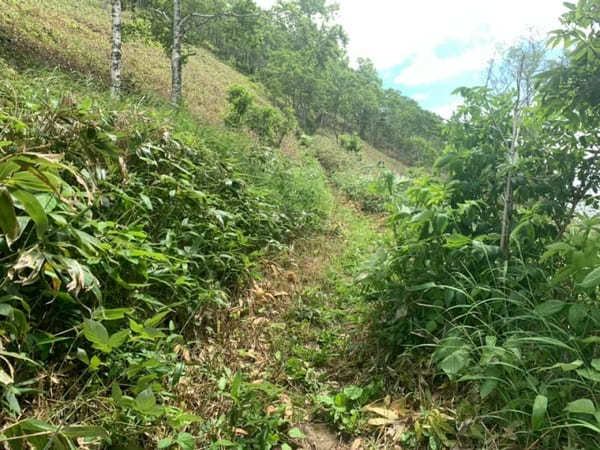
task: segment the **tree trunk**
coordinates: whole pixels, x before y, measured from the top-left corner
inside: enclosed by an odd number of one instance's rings
[[[512,175],[509,171],[506,182],[504,197],[504,205],[502,225],[501,242],[501,248],[505,255],[508,255],[510,232],[511,222],[511,218],[513,206],[513,196]]]
[[[509,166],[505,188],[503,217],[502,221],[501,240],[501,249],[507,259],[510,255],[509,248],[510,240],[511,218],[514,205],[513,190],[513,170],[518,154],[518,143],[520,131],[521,109],[523,108],[522,101],[522,87],[521,85],[524,74],[525,62],[525,55],[521,55],[520,63],[516,75],[516,98],[513,110],[513,117],[511,146],[509,150]]]
[[[171,97],[171,102],[175,107],[179,106],[181,102],[182,86],[182,66],[181,43],[183,35],[181,24],[181,7],[180,0],[173,0],[173,43],[171,59],[172,80]]]
[[[122,51],[122,30],[121,11],[122,9],[121,0],[111,0],[112,30],[112,45],[110,69],[111,81],[111,97],[116,98],[120,97],[121,87],[121,73]]]

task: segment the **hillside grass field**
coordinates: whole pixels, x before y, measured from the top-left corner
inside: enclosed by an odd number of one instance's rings
[[[566,43],[560,67],[545,59],[546,42],[524,41],[506,50],[488,74],[494,87],[458,88],[465,101],[447,122],[394,89],[385,89],[374,63],[365,58],[350,66],[346,38],[326,0],[286,0],[266,13],[251,0],[222,0],[218,19],[187,37],[201,47],[185,46],[183,104],[170,104],[170,49],[177,29],[165,8],[158,23],[148,6],[172,7],[171,0],[136,0],[136,13],[125,11],[124,89],[116,96],[109,83],[110,2],[103,0],[0,0],[0,447],[9,450],[89,449],[446,450],[585,450],[600,447],[600,217],[578,214],[579,208],[600,209],[600,168],[597,84],[600,61],[593,49],[600,47],[598,0],[568,3],[555,39]],[[187,0],[185,13],[209,10],[213,2]],[[250,15],[225,12],[237,6]]]
[[[109,50],[107,10],[97,1],[6,1],[0,9],[3,129],[4,145],[25,152],[41,147],[64,165],[50,165],[43,159],[33,163],[71,196],[38,212],[15,200],[17,214],[31,214],[35,224],[48,223],[14,247],[4,247],[4,274],[26,254],[38,252],[48,262],[43,273],[33,268],[27,289],[11,291],[27,308],[11,303],[3,311],[19,319],[20,329],[2,328],[0,347],[20,351],[3,354],[3,405],[9,412],[0,422],[0,442],[15,449],[26,442],[36,448],[72,447],[161,448],[267,448],[278,443],[284,446],[375,448],[378,434],[369,429],[361,406],[381,395],[381,385],[351,370],[367,356],[353,346],[357,339],[364,339],[368,310],[352,283],[366,254],[373,252],[382,232],[382,218],[359,212],[367,203],[378,211],[385,201],[382,170],[404,171],[404,165],[363,142],[360,155],[349,154],[326,131],[316,136],[307,148],[288,135],[279,151],[262,146],[252,134],[228,131],[222,124],[229,107],[226,90],[234,83],[249,88],[262,104],[268,104],[267,91],[202,49],[185,66],[186,110],[174,115],[168,103],[169,62],[161,48],[140,42],[125,43],[125,84],[129,94],[120,100],[109,99],[106,71]],[[351,392],[352,409],[338,410],[331,403],[338,392]],[[320,163],[328,158],[349,163],[325,171]],[[45,187],[22,186],[41,202]],[[65,320],[45,322],[46,308]],[[188,253],[192,247],[204,261],[200,264]],[[114,338],[113,344],[102,343],[106,332]],[[51,287],[38,296],[35,286]],[[362,443],[353,436],[368,432]],[[357,356],[346,360],[347,351]]]

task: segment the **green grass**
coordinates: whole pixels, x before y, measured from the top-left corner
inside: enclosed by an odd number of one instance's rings
[[[0,12],[0,29],[3,36],[0,45],[5,55],[24,69],[42,65],[73,71],[83,76],[92,76],[104,86],[108,86],[110,43],[110,12],[107,3],[99,0],[4,0]],[[197,56],[191,56],[184,70],[184,94],[186,104],[190,111],[206,122],[212,124],[221,124],[228,108],[226,97],[227,89],[234,84],[246,85],[257,94],[261,102],[267,103],[267,96],[263,88],[218,59],[205,49],[196,49]],[[139,93],[149,93],[168,100],[170,85],[170,60],[161,48],[149,46],[142,42],[125,42],[123,49],[123,75],[126,88]]]
[[[406,166],[365,143],[361,140],[361,149],[357,152],[348,151],[335,141],[334,137],[324,133],[320,133],[311,140],[309,148],[327,172],[333,185],[345,194],[349,200],[357,203],[363,211],[375,213],[384,211],[390,198],[390,188],[397,177],[406,170]]]
[[[245,135],[198,123],[188,112],[176,113],[159,99],[149,102],[137,95],[114,101],[107,92],[95,87],[93,79],[75,80],[58,70],[20,73],[0,58],[0,68],[5,76],[0,86],[1,191],[2,195],[0,254],[1,353],[0,390],[3,420],[0,426],[0,442],[10,438],[17,446],[25,435],[36,434],[28,443],[43,449],[54,435],[64,447],[87,430],[96,443],[126,442],[128,448],[155,446],[160,437],[180,443],[208,442],[233,431],[240,421],[248,420],[246,444],[265,449],[266,441],[285,442],[289,420],[263,414],[263,404],[277,396],[277,387],[261,389],[219,366],[213,384],[226,377],[218,393],[227,421],[210,421],[201,407],[182,408],[182,387],[189,379],[189,338],[202,339],[214,329],[213,318],[234,306],[263,259],[282,251],[291,240],[320,229],[333,204],[324,173],[316,161],[307,160],[301,169],[276,150],[264,148]],[[68,428],[83,425],[93,428]]]
[[[152,448],[160,438],[179,447],[219,448],[233,441],[238,448],[262,448],[285,443],[300,444],[294,426],[308,420],[329,421],[333,429],[355,434],[369,431],[362,405],[381,396],[382,377],[368,362],[367,321],[372,306],[364,304],[354,280],[382,237],[380,218],[365,216],[329,187],[322,156],[329,152],[348,170],[339,172],[348,179],[369,177],[380,162],[399,174],[404,166],[364,143],[359,156],[347,155],[329,135],[316,136],[310,149],[302,151],[293,137],[285,139],[280,150],[266,149],[247,136],[225,130],[220,126],[228,108],[226,92],[232,83],[247,86],[257,94],[259,103],[267,103],[264,90],[201,48],[184,69],[187,110],[176,115],[168,106],[169,62],[161,49],[134,42],[125,43],[124,74],[128,95],[120,101],[111,100],[107,94],[109,17],[105,3],[95,0],[6,0],[0,12],[1,50],[0,68],[4,73],[1,113],[19,120],[0,119],[1,139],[66,154],[69,166],[93,187],[94,204],[74,217],[65,204],[59,215],[69,215],[65,232],[62,223],[50,221],[51,239],[36,241],[37,222],[29,224],[20,251],[40,245],[57,258],[66,255],[76,259],[96,277],[102,289],[102,301],[87,291],[74,298],[66,287],[72,276],[66,268],[56,282],[39,279],[24,292],[19,285],[12,291],[36,302],[27,317],[18,304],[9,304],[14,317],[26,317],[29,328],[17,336],[8,335],[9,321],[0,320],[0,350],[19,351],[37,361],[41,367],[10,361],[18,369],[14,384],[4,385],[3,407],[14,410],[0,422],[0,439],[42,432],[36,446],[43,449],[50,434],[67,446],[70,436],[61,427],[76,424],[97,427],[91,444],[124,442],[128,448]],[[128,336],[122,345],[102,346],[103,328],[85,322],[104,308],[134,308],[128,318],[99,321],[111,337],[123,330]],[[90,256],[78,230],[101,242],[101,252]],[[19,254],[2,249],[1,265],[5,274]],[[76,178],[58,170],[80,199],[86,197]],[[346,395],[349,408],[333,409],[326,398]],[[48,301],[48,286],[61,292],[60,301]],[[96,147],[117,153],[99,156]],[[42,320],[48,312],[53,319],[50,324]],[[154,416],[153,398],[161,415]],[[143,148],[151,149],[152,159],[143,153]],[[16,414],[13,396],[22,412]],[[70,430],[73,436],[86,430]]]

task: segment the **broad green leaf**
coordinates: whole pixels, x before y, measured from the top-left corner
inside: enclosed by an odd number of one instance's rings
[[[480,395],[482,400],[489,396],[496,388],[498,385],[498,381],[494,379],[488,379],[481,385],[480,390]]]
[[[72,426],[67,426],[62,428],[61,432],[66,436],[70,438],[87,438],[91,439],[102,438],[107,438],[108,434],[103,428],[95,426],[87,426],[76,425]]]
[[[564,308],[565,304],[563,301],[557,300],[549,300],[539,305],[535,308],[535,312],[540,315],[545,317],[550,316],[559,312]]]
[[[442,370],[450,377],[452,377],[456,375],[467,365],[469,358],[468,352],[463,349],[453,352],[441,361],[439,365]]]
[[[232,382],[230,393],[233,399],[236,401],[239,399],[240,389],[243,381],[241,373],[236,373],[236,374]]]
[[[585,289],[589,289],[596,288],[599,284],[600,286],[600,267],[598,267],[590,272],[584,279],[580,284],[581,287]]]
[[[302,439],[306,438],[305,434],[298,428],[293,428],[289,430],[288,435],[290,438],[297,439]]]
[[[447,243],[446,241],[445,247],[449,249],[454,249],[461,248],[471,243],[471,238],[460,234],[453,234],[447,238]]]
[[[344,388],[343,392],[346,397],[351,400],[358,400],[363,394],[364,390],[361,388],[357,386],[349,386],[345,388]]]
[[[596,370],[600,372],[600,359],[593,359],[591,362],[591,366]]]
[[[15,211],[12,199],[9,193],[4,189],[0,189],[0,228],[6,236],[9,243],[10,244],[18,235],[19,228]]]
[[[157,326],[157,325],[172,311],[168,310],[162,312],[155,315],[151,318],[146,320],[144,323],[144,327],[148,327],[148,328]]]
[[[36,225],[38,237],[42,238],[48,226],[48,218],[44,209],[35,196],[23,190],[16,190],[11,193],[22,204],[24,208]]]
[[[108,353],[111,351],[111,347],[110,342],[109,335],[105,327],[99,322],[93,320],[85,319],[83,327],[83,332],[86,339],[92,343],[95,348],[103,352]]]
[[[539,429],[543,423],[545,418],[548,404],[548,398],[543,395],[537,395],[534,401],[532,409],[532,429],[535,431]]]
[[[10,161],[6,161],[6,162],[0,164],[0,180],[6,179],[6,178],[10,176],[16,171],[19,169],[19,165],[15,164],[15,163]]]
[[[583,414],[588,414],[593,415],[597,412],[593,402],[589,399],[579,399],[569,403],[565,408],[565,412],[566,411],[570,413]]]
[[[582,366],[584,364],[582,360],[577,360],[570,363],[558,363],[551,367],[552,368],[559,368],[565,372],[575,370]]]
[[[156,401],[156,399],[151,387],[148,387],[137,395],[134,401],[134,408],[139,412],[146,415],[157,415],[158,411]]]
[[[189,433],[185,432],[181,432],[175,437],[175,441],[180,445],[183,450],[194,450],[195,446],[195,440],[194,436]]]
[[[149,197],[144,194],[140,194],[140,196],[144,204],[148,210],[152,211],[153,209],[152,203]]]
[[[95,355],[91,358],[89,366],[89,370],[93,372],[98,370],[100,366],[105,365],[99,357]]]
[[[129,336],[130,331],[128,330],[122,330],[118,332],[117,332],[110,336],[109,343],[111,349],[117,348],[121,346],[126,341]]]
[[[114,403],[120,404],[123,398],[122,390],[121,389],[119,385],[116,381],[113,381],[113,382],[111,386],[111,393],[112,399],[116,402]]]
[[[577,304],[573,304],[569,309],[567,318],[568,318],[569,323],[573,328],[578,329],[582,323],[586,320],[588,313],[588,309],[585,305]]]
[[[581,376],[582,377],[595,382],[599,382],[600,384],[600,372],[590,368],[585,368],[587,369],[583,369],[577,370],[577,374]]]
[[[48,173],[44,173],[46,179],[44,180],[30,172],[26,171],[20,171],[12,176],[8,181],[10,181],[10,186],[16,189],[24,189],[35,192],[45,192],[49,193],[56,191],[56,185],[55,178]]]
[[[116,320],[123,319],[126,315],[134,313],[134,308],[120,308],[106,309],[101,307],[94,310],[92,316],[94,319],[107,320]]]
[[[225,439],[220,439],[222,440],[216,441],[214,445],[218,448],[219,447],[235,447],[238,445],[233,442]]]
[[[168,437],[158,441],[157,446],[158,449],[163,449],[168,448],[174,444],[175,442],[172,438]]]

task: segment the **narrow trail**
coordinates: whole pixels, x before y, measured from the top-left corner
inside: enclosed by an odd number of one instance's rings
[[[194,386],[189,386],[187,401],[194,402],[194,392],[213,389],[211,380],[204,376],[207,367],[225,366],[234,373],[241,373],[254,384],[268,383],[279,389],[280,394],[264,404],[265,412],[284,407],[286,419],[301,431],[296,442],[299,448],[324,450],[373,448],[363,446],[360,439],[350,437],[358,421],[358,411],[341,411],[333,407],[335,395],[348,388],[356,390],[369,379],[368,371],[363,370],[366,354],[364,345],[368,328],[365,322],[370,307],[363,303],[354,280],[363,264],[375,250],[384,233],[381,218],[364,214],[340,195],[336,196],[329,222],[321,232],[295,242],[287,252],[262,267],[263,278],[252,286],[235,307],[213,320],[217,330],[208,342],[193,348],[190,360],[197,362],[198,372]],[[223,405],[209,402],[202,407],[208,415],[219,416]]]

